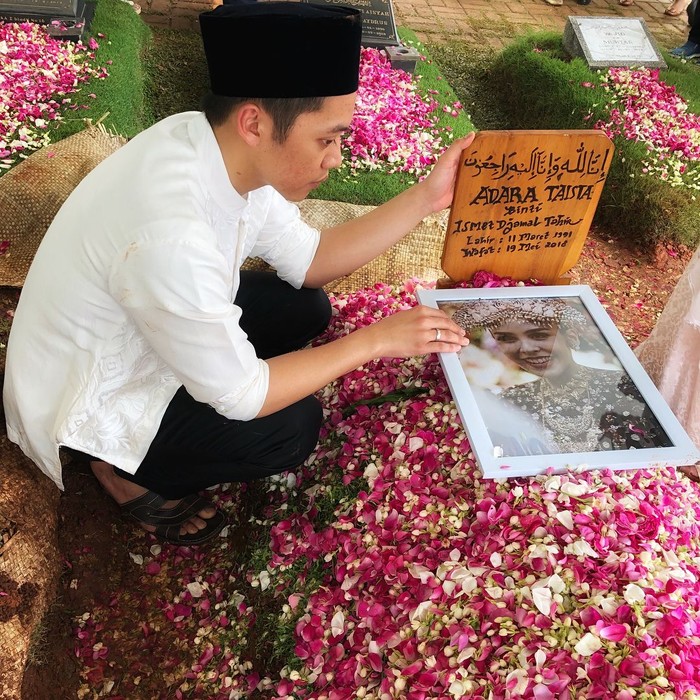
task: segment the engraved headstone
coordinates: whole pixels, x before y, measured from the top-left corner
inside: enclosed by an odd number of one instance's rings
[[[81,38],[92,13],[89,9],[84,0],[0,0],[0,21],[9,22],[35,22],[45,25],[49,33],[57,37],[69,39],[77,39]]]
[[[319,4],[332,5],[341,5],[351,7],[360,11],[362,18],[362,45],[366,47],[381,48],[400,45],[395,20],[392,0],[302,0],[306,2],[312,1]]]
[[[483,270],[521,280],[533,278],[547,284],[569,283],[563,277],[578,261],[608,172],[614,149],[612,142],[603,132],[592,130],[567,131],[480,131],[472,144],[463,151],[442,255],[442,268],[452,282],[469,281],[477,271]]]
[[[645,67],[668,68],[653,37],[649,31],[643,18],[624,17],[583,17],[569,16],[564,30],[563,39],[564,48],[571,56],[584,58],[590,68],[623,67]]]

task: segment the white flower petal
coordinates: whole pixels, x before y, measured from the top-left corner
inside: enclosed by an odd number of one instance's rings
[[[559,575],[556,573],[549,577],[548,585],[554,593],[562,593],[566,589],[566,585]]]
[[[509,689],[509,693],[508,697],[517,697],[523,695],[528,687],[529,679],[527,672],[523,669],[515,669],[508,674],[506,678],[506,682]],[[515,685],[511,684],[515,681]]]
[[[582,656],[590,656],[597,651],[603,646],[601,640],[595,635],[591,633],[586,633],[578,643],[574,647],[577,653],[578,653]]]
[[[533,602],[540,612],[545,615],[549,615],[551,610],[552,598],[552,591],[546,587],[540,587],[538,588],[532,588],[532,594]]]
[[[623,595],[627,603],[632,604],[637,603],[644,602],[646,596],[642,588],[636,584],[631,583],[625,586]]]
[[[456,698],[460,698],[464,697],[465,689],[463,684],[460,680],[456,680],[452,682],[448,689],[449,693]]]
[[[614,597],[605,597],[600,602],[600,607],[603,612],[607,615],[611,616],[615,614],[619,606],[619,600]]]
[[[578,497],[582,496],[588,493],[589,487],[587,483],[583,482],[567,482],[562,484],[560,490],[563,493],[569,496]]]
[[[187,584],[187,588],[189,592],[194,598],[198,598],[202,596],[204,592],[204,590],[200,582],[194,581]]]
[[[568,511],[564,511],[556,513],[556,519],[569,530],[574,530],[574,523],[572,514]]]
[[[418,450],[424,447],[424,441],[422,438],[414,436],[409,439],[408,444],[408,450],[411,452]]]
[[[598,554],[592,548],[585,540],[578,540],[564,547],[564,552],[567,554],[572,554],[576,556],[581,556],[598,558]]]
[[[346,577],[343,581],[341,585],[341,590],[345,591],[349,590],[355,586],[360,577],[360,573],[350,577]]]
[[[420,579],[422,584],[426,584],[433,575],[431,571],[422,565],[413,564],[407,568],[410,574],[416,578]]]
[[[343,634],[345,626],[345,617],[343,611],[337,611],[333,617],[331,623],[331,631],[333,636],[339,636]]]
[[[411,622],[417,621],[421,621],[425,617],[432,606],[432,601],[422,601],[416,608],[416,609],[409,614],[409,618]]]
[[[475,577],[471,576],[467,578],[464,578],[461,582],[461,588],[464,593],[468,594],[474,591],[477,587],[478,583]]]
[[[363,475],[365,479],[369,482],[370,486],[374,483],[379,474],[377,467],[375,463],[369,463],[366,467]]]
[[[456,582],[449,580],[443,582],[442,587],[444,591],[447,596],[452,596],[453,593],[457,585]]]

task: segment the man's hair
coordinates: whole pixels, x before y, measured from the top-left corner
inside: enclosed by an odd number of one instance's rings
[[[283,143],[297,118],[303,113],[321,110],[325,97],[283,98],[255,98],[219,96],[209,92],[202,98],[201,107],[211,127],[221,126],[228,118],[235,108],[244,103],[251,102],[262,108],[272,119],[274,126],[273,138],[279,143]]]

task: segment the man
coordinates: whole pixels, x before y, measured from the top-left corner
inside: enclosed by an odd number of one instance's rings
[[[695,63],[700,56],[700,12],[697,11],[697,3],[693,2],[688,8],[688,21],[690,25],[690,29],[687,41],[682,45],[671,50],[670,54],[675,57],[682,59],[689,60],[695,59]]]
[[[302,222],[296,204],[341,164],[340,137],[350,127],[358,81],[361,27],[358,10],[292,2],[226,5],[200,16],[212,90],[200,111],[171,116],[137,136],[88,175],[65,202],[43,240],[28,275],[8,343],[4,396],[9,436],[62,488],[60,446],[88,460],[98,480],[126,513],[162,539],[179,544],[197,544],[217,535],[226,523],[223,515],[197,492],[218,483],[252,480],[297,467],[316,447],[322,412],[313,392],[375,357],[457,351],[467,342],[461,329],[439,310],[419,305],[324,345],[304,347],[328,326],[331,310],[323,285],[360,267],[400,239],[424,217],[450,205],[461,151],[474,136],[455,142],[424,181],[359,219],[319,232]],[[261,256],[277,273],[240,271],[248,256]]]

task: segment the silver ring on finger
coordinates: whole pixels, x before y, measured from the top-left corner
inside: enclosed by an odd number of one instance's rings
[[[441,330],[438,328],[436,328],[435,331],[435,342],[439,342],[441,338]]]

